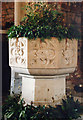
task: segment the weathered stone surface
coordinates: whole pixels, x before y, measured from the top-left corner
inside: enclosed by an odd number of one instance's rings
[[[38,69],[43,68],[41,69],[49,68],[51,69],[74,68],[77,66],[77,41],[75,40],[62,40],[60,43],[57,38],[51,38],[51,40],[45,39],[45,40],[43,43],[39,38],[36,40],[28,40],[27,38],[23,37],[19,38],[13,38],[9,40],[9,64],[10,66],[26,68],[33,69],[31,68]]]
[[[50,40],[46,39],[43,43],[39,38],[36,40],[28,40],[27,38],[23,37],[20,38],[13,38],[9,40],[9,65],[10,65],[12,69],[11,84],[11,94],[13,90],[16,90],[16,93],[19,92],[17,88],[18,87],[14,88],[16,86],[14,80],[16,80],[16,74],[23,73],[22,78],[22,85],[21,83],[22,89],[22,96],[25,100],[26,102],[31,103],[31,100],[35,105],[42,104],[52,104],[54,100],[55,102],[60,101],[65,95],[65,77],[69,75],[66,73],[70,73],[74,71],[76,66],[77,66],[77,41],[75,40],[72,41],[68,39],[69,40],[64,40],[60,42],[59,42],[57,38],[53,38],[53,36]]]
[[[65,68],[76,67],[77,65],[77,41],[75,40],[62,40],[60,43],[57,38],[51,38],[51,40],[45,39],[45,41],[43,42],[40,41],[40,39],[28,41],[29,53],[28,51],[29,57],[28,55],[29,60],[28,65],[29,63],[28,68]]]
[[[9,65],[12,66],[21,67],[26,68],[27,66],[27,45],[28,47],[27,42],[27,38],[17,38],[19,39],[15,38],[13,38],[9,40]]]
[[[65,88],[66,84],[65,81],[65,77],[68,75],[66,74],[67,75],[51,76],[33,76],[29,75],[21,74],[22,78],[22,98],[24,98],[24,99],[27,103],[31,103],[32,101],[35,105],[42,104],[52,104],[59,103],[61,100],[65,95]]]

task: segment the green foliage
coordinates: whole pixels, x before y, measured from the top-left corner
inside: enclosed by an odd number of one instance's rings
[[[77,101],[79,100],[74,101],[73,97],[71,97],[67,96],[67,99],[63,100],[65,99],[62,99],[62,105],[58,105],[56,109],[57,109],[56,113],[58,114],[56,115],[60,117],[58,118],[63,118],[60,120],[69,120],[76,119],[81,116],[80,115],[80,114],[82,110],[83,106],[81,106],[79,102]]]
[[[20,95],[13,95],[15,96],[10,97],[12,96],[8,96],[8,98],[3,106],[2,112],[3,110],[3,116],[5,115],[8,120],[70,120],[75,119],[79,117],[80,117],[80,113],[83,112],[82,109],[83,111],[83,106],[81,106],[79,102],[77,101],[79,100],[74,101],[73,97],[66,96],[68,97],[64,100],[62,100],[62,105],[58,105],[54,107],[50,106],[44,106],[46,105],[36,107],[36,106],[26,104],[28,105],[25,105],[25,102],[22,100],[24,99],[20,99]]]
[[[20,101],[20,95],[17,96],[13,95],[15,96],[10,97],[12,96],[8,96],[8,99],[4,102],[7,102],[3,105],[2,114],[6,116],[7,119],[8,117],[8,120],[22,120],[22,119],[27,120],[26,117],[25,111],[26,109],[26,105],[25,107],[23,106],[24,102],[22,98]],[[24,119],[24,118],[25,118],[26,119]]]
[[[25,7],[26,11],[26,15],[25,16],[22,20],[20,25],[18,26],[14,26],[9,29],[8,34],[8,38],[19,37],[27,37],[29,39],[38,38],[38,36],[42,40],[49,37],[49,38],[52,37],[56,37],[60,40],[65,39],[63,38],[67,38],[71,39],[76,38],[76,39],[80,38],[79,30],[75,29],[75,25],[73,28],[70,24],[70,26],[64,25],[64,14],[60,12],[57,10],[57,6],[52,4],[48,4],[44,2],[45,3],[41,2],[35,3],[36,2],[32,3],[34,2],[31,3],[27,3],[27,6]]]

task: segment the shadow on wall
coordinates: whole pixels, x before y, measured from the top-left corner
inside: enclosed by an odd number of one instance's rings
[[[6,35],[2,35],[2,92],[3,96],[8,94],[10,87],[10,75],[11,75],[10,71],[9,62],[8,49],[8,40]]]

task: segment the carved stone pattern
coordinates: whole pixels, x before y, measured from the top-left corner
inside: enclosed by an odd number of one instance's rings
[[[26,38],[23,39],[19,38],[18,39],[16,38],[17,39],[13,38],[10,40],[10,47],[9,45],[10,50],[9,48],[10,52],[9,50],[10,54],[9,56],[10,58],[10,64],[12,65],[16,65],[14,66],[18,65],[16,66],[20,65],[20,68],[22,65],[22,67],[26,65]]]
[[[59,39],[53,38],[51,40],[47,40],[46,38],[45,42],[41,42],[40,39],[34,40],[29,41],[29,56],[28,54],[29,59],[28,64],[29,64],[29,68],[62,68],[73,67],[77,65],[77,41],[75,40],[69,40],[69,38],[66,42],[66,40],[62,40],[60,43],[58,40]]]
[[[14,38],[10,39],[9,46],[9,62],[10,66],[20,67],[27,68],[55,68],[53,69],[57,68],[61,68],[76,67],[77,63],[77,42],[76,40],[70,41],[72,40],[63,40],[60,42],[55,38],[50,39],[52,40],[45,39],[44,43],[43,41],[42,43],[40,39],[34,40],[27,40],[29,39],[22,37],[24,38],[20,38],[16,39]]]
[[[54,67],[56,64],[56,48],[55,50],[56,46],[55,41],[51,40],[47,41],[46,39],[45,42],[42,42],[39,40],[35,41],[30,41],[29,44],[29,68],[43,68],[41,67],[47,68]]]
[[[65,42],[65,46],[63,50],[62,48],[62,54],[64,61],[65,64],[67,65],[72,64],[73,60],[72,57],[73,59],[74,53],[74,49],[70,47],[72,46],[69,42],[68,40],[66,44]]]

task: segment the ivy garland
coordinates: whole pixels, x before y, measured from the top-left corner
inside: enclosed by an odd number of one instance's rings
[[[41,40],[45,40],[43,39],[48,38],[55,37],[59,39],[57,40],[61,40],[67,38],[72,39],[76,38],[74,39],[80,39],[80,32],[74,27],[76,26],[71,25],[67,26],[66,24],[65,26],[64,19],[64,14],[58,11],[56,5],[49,4],[40,2],[38,3],[27,3],[27,6],[25,6],[26,12],[25,16],[22,20],[20,24],[21,25],[15,26],[15,25],[10,28],[8,32],[8,38],[21,37],[27,37],[28,39],[32,39],[41,38]]]

